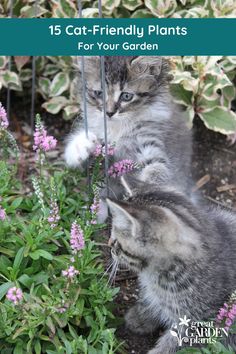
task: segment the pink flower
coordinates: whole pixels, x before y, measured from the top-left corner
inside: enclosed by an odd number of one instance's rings
[[[7,114],[5,108],[3,107],[1,101],[0,103],[0,128],[5,129],[9,126],[9,123],[7,118]]]
[[[80,226],[81,225],[78,225],[76,221],[72,223],[71,232],[70,243],[73,253],[76,253],[82,249],[83,249],[85,245],[84,236],[83,232]]]
[[[225,302],[223,306],[219,311],[219,312],[217,316],[217,320],[218,324],[222,322],[223,322],[225,330],[227,330],[228,331],[232,325],[236,317],[236,305],[233,301],[236,301],[234,300],[232,301],[232,297],[231,297],[228,304],[226,303]]]
[[[23,299],[23,294],[21,289],[16,287],[13,287],[9,289],[6,296],[7,299],[12,302],[16,305]]]
[[[0,206],[0,220],[4,221],[6,218],[6,213],[4,209]]]
[[[98,223],[96,221],[97,212],[98,213],[100,208],[100,204],[98,199],[99,198],[95,196],[93,202],[93,203],[90,208],[90,212],[91,212],[92,219],[91,223],[94,224]]]
[[[97,157],[101,155],[102,155],[102,146],[103,145],[99,144],[95,147],[95,149],[93,153],[94,156]]]
[[[46,152],[52,150],[56,147],[57,143],[57,141],[53,136],[47,135],[47,132],[43,125],[39,116],[37,116],[36,121],[36,125],[34,135],[34,142],[33,149],[36,151],[41,151],[39,150]]]
[[[59,210],[56,200],[51,200],[50,208],[51,206],[50,212],[50,216],[48,217],[48,221],[51,225],[51,228],[55,228],[57,226],[59,219],[60,221]]]
[[[135,167],[135,165],[133,161],[128,159],[124,159],[126,160],[123,160],[116,162],[109,168],[108,173],[110,176],[115,178],[123,175],[132,171]]]
[[[72,266],[68,266],[70,267],[67,270],[63,270],[62,273],[62,275],[68,278],[72,278],[76,275],[79,274],[79,271],[74,268],[76,267]]]
[[[60,307],[62,308],[58,308],[57,311],[57,312],[62,313],[63,313],[67,310],[66,309],[65,307]]]
[[[225,322],[225,324],[228,328],[229,327],[232,325],[233,321],[231,319],[227,318]]]
[[[105,157],[105,155],[106,151],[105,146],[101,145],[103,144],[98,144],[96,147],[94,152],[93,153],[94,156],[97,157],[101,156]],[[115,151],[114,145],[112,145],[108,144],[107,149],[107,155],[112,156],[114,155],[114,149]]]
[[[47,151],[49,151],[55,149],[55,148],[57,144],[57,140],[52,136],[45,136],[41,144],[42,149],[46,152]]]

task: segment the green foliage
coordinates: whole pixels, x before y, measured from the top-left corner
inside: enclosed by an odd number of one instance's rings
[[[233,78],[236,66],[236,59],[232,57],[226,57],[216,56],[208,57],[201,56],[197,57],[191,57],[173,58],[173,65],[174,69],[172,70],[173,78],[171,87],[172,93],[177,103],[183,105],[186,109],[186,116],[190,126],[196,113],[202,119],[207,128],[226,134],[230,134],[236,132],[236,115],[231,109],[231,103],[235,96],[235,89],[230,79]],[[232,66],[235,68],[231,71]]]
[[[111,354],[116,352],[118,344],[114,335],[115,330],[111,324],[114,320],[111,310],[111,304],[118,289],[108,287],[107,280],[96,244],[94,235],[104,226],[93,224],[90,209],[93,196],[88,191],[83,175],[66,170],[62,171],[52,166],[48,168],[45,160],[39,160],[35,178],[42,194],[39,198],[37,193],[27,192],[30,180],[24,185],[18,180],[15,166],[11,167],[7,161],[0,160],[0,205],[5,211],[7,216],[5,220],[0,221],[0,354],[12,353],[17,354],[25,353],[72,354],[77,353],[86,354]],[[85,248],[77,255],[72,254],[69,241],[71,224],[76,220],[83,231],[85,240]],[[47,219],[50,214],[50,202],[53,195],[56,199],[59,207],[61,219],[53,229]],[[6,299],[7,290],[15,286],[23,290],[23,299],[16,305]],[[72,264],[80,273],[72,279],[62,275],[62,271]],[[40,198],[43,199],[44,209],[41,203]]]
[[[178,57],[173,59],[174,65],[172,90],[177,102],[181,103],[186,109],[186,116],[190,125],[195,115],[200,116],[207,128],[229,135],[236,132],[236,115],[231,109],[231,101],[236,97],[233,82],[235,78],[236,66],[236,57]],[[236,2],[232,0],[145,0],[103,0],[103,17],[123,17],[142,18],[161,17],[183,18],[236,17]],[[37,91],[42,97],[44,101],[42,107],[53,115],[62,111],[64,119],[70,119],[77,115],[79,111],[78,97],[75,93],[76,89],[75,71],[71,57],[37,57],[36,64],[36,83]],[[78,16],[77,0],[53,0],[49,2],[45,0],[18,0],[14,2],[13,14],[17,17],[52,17],[61,18]],[[31,57],[14,57],[11,70],[8,70],[8,57],[0,57],[0,89],[8,87],[17,91],[28,90],[28,81],[32,78]],[[98,17],[97,1],[84,0],[83,5],[83,17]],[[8,16],[10,9],[10,0],[3,0],[0,6],[0,17]],[[220,67],[224,70],[221,73]]]

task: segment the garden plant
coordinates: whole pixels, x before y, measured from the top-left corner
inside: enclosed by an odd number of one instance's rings
[[[16,142],[8,129],[8,121],[4,107],[0,105],[0,134],[1,140],[0,182],[0,354],[41,353],[55,354],[64,353],[70,354],[77,353],[115,353],[119,345],[114,335],[114,317],[111,311],[111,304],[118,289],[109,286],[96,243],[96,235],[104,226],[96,223],[97,202],[95,188],[99,182],[97,173],[92,174],[93,185],[89,192],[85,177],[79,172],[74,173],[48,163],[47,153],[56,148],[57,140],[48,134],[38,115],[32,148],[35,152],[35,168],[31,175],[22,182],[19,177],[20,153]],[[102,156],[98,155],[94,163],[94,171],[98,171]]]

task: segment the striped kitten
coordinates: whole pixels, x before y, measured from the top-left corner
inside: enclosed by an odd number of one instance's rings
[[[116,149],[115,160],[130,159],[144,167],[138,172],[138,178],[144,181],[156,181],[159,186],[169,184],[174,185],[182,190],[187,190],[187,185],[191,154],[191,135],[184,122],[169,93],[169,81],[168,64],[166,60],[160,57],[105,57],[106,104],[107,114],[108,143],[115,143]],[[100,59],[96,57],[88,57],[85,61],[85,72],[87,92],[88,126],[89,133],[87,139],[82,122],[78,130],[72,133],[68,140],[65,151],[65,160],[70,167],[79,167],[88,157],[97,143],[104,142],[104,129],[102,96],[100,74]]]
[[[216,318],[219,309],[235,289],[236,279],[236,215],[221,209],[201,207],[193,205],[186,197],[172,189],[165,189],[159,190],[153,185],[134,180],[130,176],[122,182],[131,197],[126,201],[117,201],[107,200],[113,219],[111,241],[113,258],[120,263],[124,264],[138,273],[140,288],[140,298],[137,304],[126,314],[126,324],[132,331],[143,334],[153,331],[160,326],[165,328],[165,332],[158,341],[154,349],[150,350],[147,354],[174,354],[178,349],[176,337],[172,336],[169,330],[173,324],[179,323],[179,319],[185,316],[193,321],[202,321]],[[236,350],[236,337],[228,336],[228,343]]]

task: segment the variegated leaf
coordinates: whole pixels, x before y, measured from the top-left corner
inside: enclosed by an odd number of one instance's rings
[[[2,82],[5,87],[8,87],[12,89],[17,91],[21,91],[22,89],[22,85],[18,75],[14,72],[13,71],[5,70],[5,71],[1,73],[2,78]]]
[[[68,102],[68,100],[63,96],[57,96],[59,97],[54,97],[52,98],[48,101],[43,104],[42,107],[48,111],[49,113],[56,114],[64,107],[65,107]]]
[[[236,130],[236,115],[233,111],[229,110],[224,107],[216,107],[210,110],[206,110],[199,113],[198,114],[199,116],[203,121],[207,128],[223,134],[231,134],[235,132]]]
[[[60,95],[69,88],[70,81],[68,73],[63,72],[59,72],[54,78],[50,86],[50,96],[58,96]]]
[[[70,105],[66,106],[63,110],[63,118],[66,120],[68,120],[76,116],[79,112],[79,106],[77,105]]]
[[[142,5],[142,0],[122,0],[122,6],[129,10],[129,11],[133,11]]]

